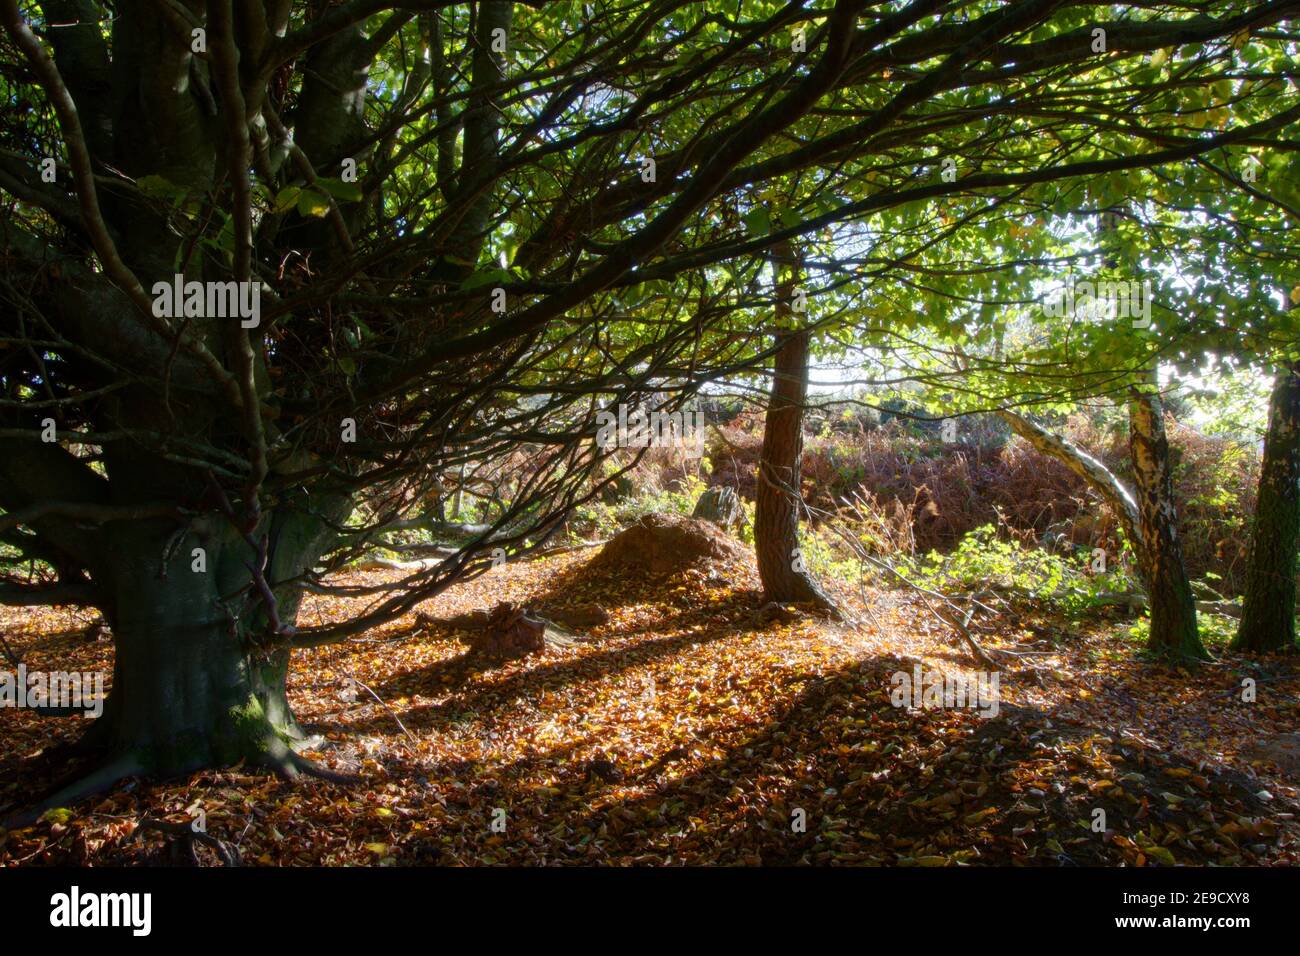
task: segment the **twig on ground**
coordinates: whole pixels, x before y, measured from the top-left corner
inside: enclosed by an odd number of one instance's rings
[[[367,685],[358,679],[344,668],[344,672],[352,681],[363,689],[392,716],[395,721],[407,738],[414,742],[418,743],[417,738],[408,730],[394,711]]]

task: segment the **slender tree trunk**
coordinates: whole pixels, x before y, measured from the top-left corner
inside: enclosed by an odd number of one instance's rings
[[[755,547],[760,576],[767,601],[811,603],[820,608],[833,611],[834,605],[808,572],[799,549],[800,478],[803,447],[803,412],[807,394],[810,333],[805,329],[790,329],[791,301],[796,279],[792,268],[777,283],[777,334],[780,347],[775,357],[773,382],[765,422],[764,436],[756,490]]]
[[[1134,392],[1130,404],[1130,451],[1134,469],[1140,527],[1144,546],[1138,554],[1148,592],[1150,612],[1149,649],[1160,654],[1179,658],[1204,659],[1208,656],[1199,640],[1195,603],[1185,568],[1172,491],[1172,477],[1162,403],[1157,392],[1152,388]]]
[[[1253,522],[1242,617],[1232,648],[1236,650],[1255,651],[1278,650],[1295,647],[1295,618],[1297,547],[1300,536],[1300,362],[1279,369],[1272,394],[1256,507]]]

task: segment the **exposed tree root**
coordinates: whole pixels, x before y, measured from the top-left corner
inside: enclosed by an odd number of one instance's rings
[[[181,823],[147,817],[142,819],[132,836],[132,840],[140,839],[146,832],[155,831],[162,833],[167,839],[168,852],[174,863],[193,866],[202,865],[197,853],[198,844],[212,848],[225,867],[236,867],[242,865],[238,846],[195,829],[193,823]]]
[[[45,813],[52,809],[69,806],[110,789],[124,778],[137,775],[143,772],[143,767],[135,753],[128,753],[103,765],[75,782],[58,790],[29,809],[18,811],[0,823],[0,828],[10,830],[29,826],[40,820]]]
[[[362,781],[360,776],[332,770],[324,767],[317,763],[297,754],[292,754],[292,760],[300,773],[333,783],[348,785],[356,784]]]
[[[81,754],[91,754],[104,751],[109,747],[113,725],[111,714],[107,711],[102,715],[91,722],[89,726],[76,740],[71,742],[70,746],[74,752]]]
[[[0,829],[12,830],[30,826],[38,821],[51,809],[70,806],[107,791],[127,777],[147,774],[151,771],[134,750],[98,766],[87,774],[78,777],[29,808],[16,811],[0,823]],[[298,741],[289,741],[272,731],[262,740],[256,757],[249,762],[270,770],[287,779],[295,779],[302,774],[339,784],[354,784],[360,782],[360,777],[328,769],[296,753],[292,745]],[[83,741],[76,741],[71,747],[81,748]]]
[[[326,738],[318,734],[308,735],[302,734],[298,736],[291,737],[287,742],[289,747],[296,753],[306,750],[312,750],[317,749],[324,743]]]
[[[271,736],[267,743],[266,749],[256,763],[272,771],[285,780],[296,780],[301,774],[340,784],[354,784],[360,782],[360,777],[327,769],[295,752],[289,744],[277,736]]]
[[[304,757],[290,751],[282,756],[264,759],[261,764],[284,779],[290,781],[296,780],[301,776],[308,776],[339,784],[350,785],[360,782],[360,777],[328,769]]]

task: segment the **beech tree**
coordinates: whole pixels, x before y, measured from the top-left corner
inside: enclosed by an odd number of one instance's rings
[[[40,568],[35,578],[8,575],[2,597],[17,604],[78,602],[101,609],[116,646],[110,701],[85,742],[101,754],[97,770],[50,801],[65,802],[134,772],[173,773],[246,758],[289,774],[313,769],[292,752],[298,733],[284,689],[292,650],[348,638],[404,613],[453,582],[532,545],[607,476],[593,438],[597,410],[666,393],[679,408],[708,380],[766,366],[789,341],[770,342],[757,275],[778,243],[799,241],[827,293],[907,273],[907,261],[870,261],[843,250],[878,230],[935,243],[980,220],[990,241],[1039,242],[1017,217],[1071,195],[1054,185],[1178,166],[1198,156],[1264,149],[1293,135],[1300,107],[1285,87],[1294,3],[1272,2],[1212,5],[1021,2],[556,2],[125,0],[0,0],[0,169],[3,332],[0,338],[0,532],[8,568]],[[298,626],[301,595],[395,528],[432,524],[424,505],[489,477],[498,488],[488,526],[440,563],[368,590],[368,609],[342,624]]]

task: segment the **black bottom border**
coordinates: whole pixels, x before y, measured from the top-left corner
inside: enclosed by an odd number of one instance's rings
[[[951,935],[973,940],[984,936],[1044,932],[1058,939],[1196,932],[1219,940],[1254,930],[1289,931],[1300,883],[1293,869],[1166,868],[956,869],[732,869],[710,868],[618,869],[420,869],[416,868],[76,869],[11,868],[0,870],[0,924],[20,939],[36,936],[114,937],[128,942],[247,939],[262,927],[295,942],[393,942],[395,929],[444,926],[449,931],[477,926],[483,943],[587,941],[606,949],[611,941],[679,935],[681,944],[713,937],[733,944],[747,937],[770,945],[783,927],[794,933],[860,931],[922,942],[932,932],[940,945]],[[50,924],[62,893],[70,905],[74,885],[83,906],[87,894],[149,893],[149,936],[135,936],[131,927],[56,927]]]

